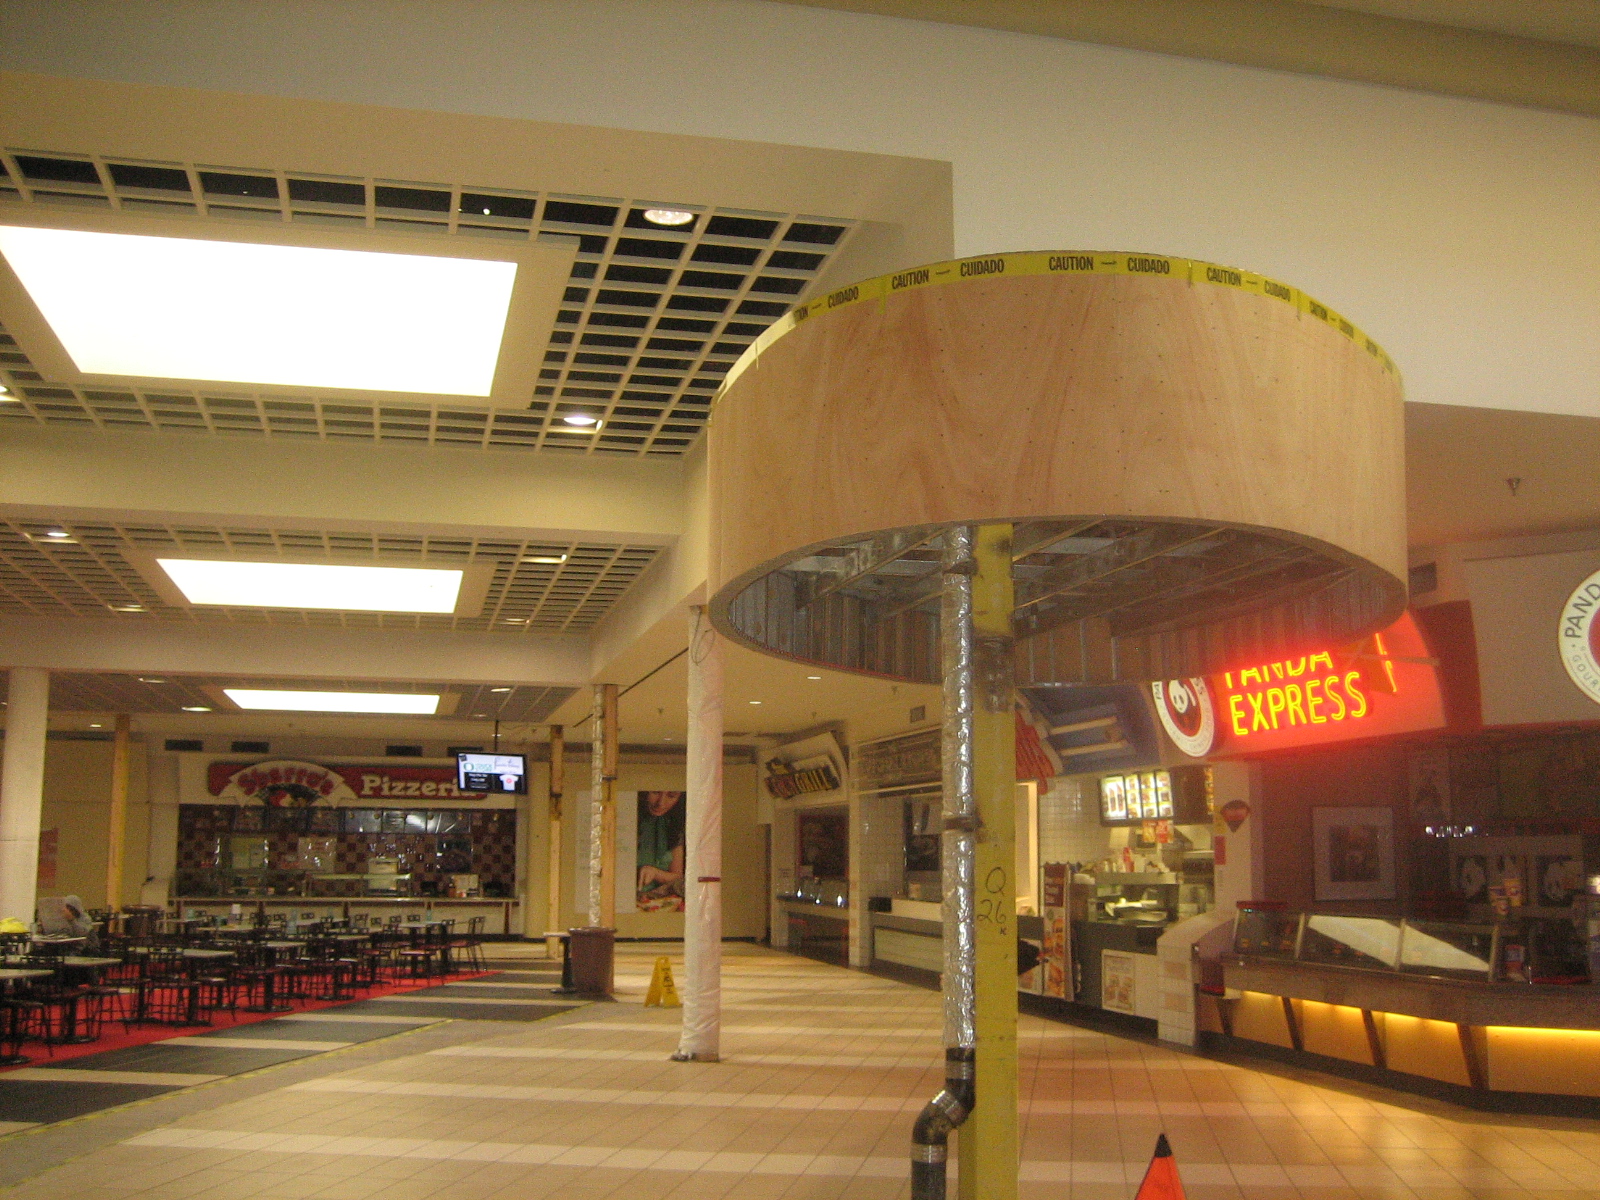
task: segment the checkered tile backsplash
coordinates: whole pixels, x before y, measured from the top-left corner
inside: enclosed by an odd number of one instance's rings
[[[451,832],[356,832],[353,826],[374,824],[371,810],[264,810],[251,806],[215,805],[180,805],[178,865],[180,893],[193,895],[217,886],[220,874],[247,868],[248,864],[234,861],[234,837],[266,839],[265,868],[272,873],[365,875],[371,858],[395,859],[399,873],[412,875],[414,888],[424,882],[442,882],[452,873],[477,873],[486,894],[513,895],[517,878],[515,810],[446,810],[453,819],[434,823],[453,827]],[[365,880],[315,880],[317,895],[366,895]],[[326,849],[331,843],[333,862],[323,861],[319,871],[307,864],[305,856]]]

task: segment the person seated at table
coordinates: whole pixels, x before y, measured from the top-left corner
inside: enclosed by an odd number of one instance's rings
[[[95,922],[87,913],[83,902],[77,894],[63,897],[48,897],[40,899],[37,910],[39,932],[44,935],[78,937],[86,938],[85,951],[97,949],[98,938]]]

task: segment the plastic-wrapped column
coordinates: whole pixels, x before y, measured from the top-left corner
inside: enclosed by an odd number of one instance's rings
[[[701,606],[689,611],[686,853],[684,887],[686,903],[682,1033],[674,1060],[716,1062],[720,1052],[720,1017],[722,810],[722,751],[723,729],[721,642]]]
[[[604,689],[602,685],[595,685],[593,691],[591,745],[591,781],[589,801],[589,864],[588,923],[590,927],[599,927],[602,923],[603,802],[604,794],[604,744],[605,732]]]
[[[976,1045],[974,983],[976,960],[975,885],[974,874],[977,804],[974,788],[973,727],[975,696],[973,641],[973,529],[962,525],[946,532],[942,566],[945,580],[941,613],[944,718],[942,747],[944,814],[942,857],[944,953],[943,993],[945,1042],[948,1049]]]

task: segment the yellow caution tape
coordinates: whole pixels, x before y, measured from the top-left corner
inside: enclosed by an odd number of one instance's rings
[[[656,959],[652,976],[644,1003],[645,1007],[656,1006],[667,1008],[681,1007],[681,1002],[675,987],[668,957],[663,956]]]
[[[725,379],[723,390],[772,343],[806,321],[835,310],[884,299],[906,291],[982,278],[1074,274],[1137,275],[1234,288],[1281,301],[1305,316],[1321,322],[1364,348],[1386,372],[1398,376],[1398,369],[1383,349],[1349,320],[1298,289],[1270,278],[1235,268],[1179,257],[1131,252],[1052,251],[984,255],[923,266],[865,280],[831,292],[793,310],[768,328],[749,348]]]

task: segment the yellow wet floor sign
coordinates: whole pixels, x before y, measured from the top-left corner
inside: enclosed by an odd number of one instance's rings
[[[658,1006],[666,1008],[681,1007],[681,1002],[676,990],[668,956],[657,957],[645,1001],[645,1006]]]

